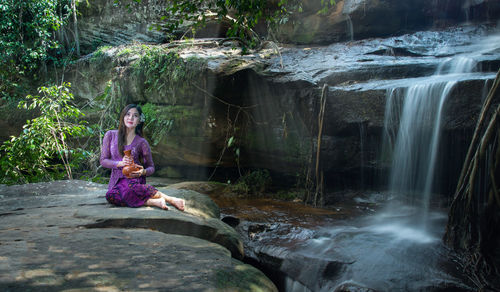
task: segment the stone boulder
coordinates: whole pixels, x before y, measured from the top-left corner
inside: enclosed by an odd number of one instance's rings
[[[114,207],[106,202],[104,196],[108,186],[74,180],[0,187],[0,219],[1,223],[0,236],[0,272],[0,289],[7,291],[43,290],[48,291],[104,289],[108,291],[166,290],[171,291],[212,291],[216,290],[245,291],[277,291],[274,285],[261,271],[239,261],[243,256],[242,241],[233,229],[218,219],[218,207],[204,195],[191,191],[160,189],[171,195],[186,198],[186,212],[181,212],[173,208],[167,211],[151,207],[131,208]]]

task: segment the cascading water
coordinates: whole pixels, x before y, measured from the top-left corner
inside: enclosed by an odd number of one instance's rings
[[[366,138],[366,125],[363,123],[359,123],[360,137],[360,180],[359,178],[360,183],[359,185],[360,189],[364,189],[365,187],[365,177],[364,173],[365,165],[365,159],[364,155],[365,149],[365,142],[364,142]]]
[[[359,5],[364,5],[366,11],[366,1],[364,0],[354,0],[352,1],[346,1],[343,6],[342,10],[342,14],[345,16],[346,24],[346,31],[347,39],[351,41],[355,40],[354,39],[354,29],[352,20],[350,15],[355,11]]]
[[[393,151],[391,172],[389,185],[392,194],[398,195],[407,194],[413,204],[421,200],[420,209],[423,219],[427,218],[429,201],[435,170],[435,164],[438,152],[441,124],[441,117],[444,103],[457,81],[449,81],[426,84],[418,84],[403,90],[392,90],[388,91],[387,111],[386,120],[399,120],[399,125]],[[403,106],[399,105],[402,98]],[[392,136],[389,129],[386,130]],[[389,122],[384,123],[389,126]]]
[[[434,75],[406,88],[391,89],[387,91],[387,99],[385,115],[385,138],[384,145],[393,145],[392,152],[392,163],[389,184],[390,193],[396,196],[403,197],[414,206],[419,214],[421,228],[425,230],[429,211],[429,204],[433,187],[441,133],[441,119],[445,102],[455,85],[462,75],[471,73],[477,69],[477,60],[473,57],[491,49],[491,45],[486,48],[468,55],[463,55],[443,61],[438,67]]]
[[[299,253],[318,259],[315,269],[329,271],[330,266],[345,270],[333,282],[325,281],[309,282],[309,275],[305,272],[299,276],[298,281],[287,279],[286,292],[332,291],[345,286],[347,290],[355,290],[366,285],[371,288],[385,290],[385,287],[395,287],[399,290],[415,291],[426,290],[423,279],[441,277],[453,283],[454,278],[438,270],[440,255],[443,251],[438,239],[447,216],[443,213],[429,211],[429,202],[435,174],[435,163],[438,155],[441,121],[444,106],[446,101],[457,82],[453,76],[462,71],[473,70],[474,62],[469,63],[468,70],[462,65],[466,63],[459,58],[442,64],[433,76],[406,88],[392,88],[387,91],[385,125],[386,145],[392,145],[392,163],[390,181],[391,197],[396,198],[405,195],[406,200],[394,200],[387,209],[362,219],[353,226],[339,226],[325,229],[302,249]],[[310,284],[304,286],[300,282]]]
[[[393,80],[381,84],[386,91],[385,127],[384,152],[389,156],[382,159],[390,163],[391,171],[388,183],[390,197],[382,193],[373,193],[367,198],[360,198],[378,206],[387,205],[383,210],[370,210],[371,215],[350,219],[345,225],[339,224],[319,229],[314,237],[294,250],[294,258],[304,258],[311,262],[304,267],[292,269],[286,282],[286,292],[350,290],[362,290],[367,287],[379,291],[429,291],[446,283],[458,291],[469,291],[469,287],[460,280],[464,277],[442,267],[450,265],[441,241],[447,216],[444,211],[430,206],[431,196],[436,193],[440,168],[435,166],[441,157],[439,144],[442,135],[443,117],[454,116],[446,111],[453,102],[459,86],[471,81],[476,84],[494,78],[494,74],[486,73],[480,67],[484,60],[497,55],[500,51],[500,35],[485,37],[483,42],[470,42],[451,57],[441,59],[432,76]],[[436,46],[433,55],[447,55],[447,48]],[[360,126],[360,147],[364,144],[364,129]],[[282,267],[295,266],[284,261]],[[361,168],[363,168],[365,157],[361,157]],[[366,88],[370,88],[377,81],[368,84]]]
[[[354,39],[354,32],[352,20],[350,16],[350,15],[347,14],[346,18],[347,32],[347,36],[352,42]]]

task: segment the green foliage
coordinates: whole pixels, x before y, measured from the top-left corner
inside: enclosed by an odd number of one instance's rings
[[[100,46],[100,47],[96,49],[94,53],[92,55],[91,60],[95,62],[102,59],[106,56],[106,51],[112,48],[111,46]]]
[[[292,189],[289,189],[285,190],[280,190],[276,193],[271,196],[276,199],[290,201],[299,199],[302,200],[303,198],[303,196],[304,190]]]
[[[139,53],[142,47],[148,47],[144,45],[142,46],[128,46],[124,48],[120,49],[116,56],[119,58],[127,57],[134,54]]]
[[[158,107],[150,103],[145,103],[142,107],[143,114],[145,115],[145,126],[144,130],[148,133],[150,138],[150,142],[152,146],[156,146],[160,142],[162,138],[166,136],[168,132],[170,132],[174,123],[174,119],[166,119],[158,112]]]
[[[231,190],[236,193],[246,195],[253,194],[257,195],[261,194],[270,186],[272,181],[269,171],[266,169],[262,170],[257,170],[249,172],[245,175],[241,176],[238,180],[237,183],[231,186]]]
[[[116,92],[119,91],[116,84],[109,80],[106,85],[103,91],[87,104],[85,110],[88,119],[95,122],[88,126],[89,136],[82,139],[78,139],[72,143],[73,147],[78,147],[85,150],[86,154],[86,159],[82,160],[75,170],[75,176],[79,179],[100,183],[107,183],[109,180],[109,170],[101,167],[99,162],[101,149],[102,139],[106,131],[118,128],[118,117],[126,102],[126,100],[119,98]]]
[[[328,12],[328,8],[331,6],[333,6],[337,3],[333,0],[321,0],[321,3],[322,9],[321,9],[316,13],[321,14],[326,14]]]
[[[236,136],[231,136],[227,141],[227,145],[226,145],[228,149],[232,149],[236,163],[237,163],[239,169],[240,161],[240,148],[235,137]],[[235,128],[234,129],[235,132],[239,129]]]
[[[205,26],[208,19],[215,18],[220,22],[224,21],[230,25],[229,29],[227,33],[228,37],[237,37],[244,41],[244,50],[247,44],[250,47],[254,47],[260,43],[257,34],[252,30],[260,20],[272,19],[268,10],[267,0],[218,0],[200,1],[178,0],[171,0],[172,5],[166,10],[169,14],[167,27],[173,32],[186,22],[191,24],[191,27],[194,31],[199,28]],[[229,11],[234,12],[233,16],[229,15]]]
[[[229,24],[229,28],[227,32],[227,37],[234,37],[238,38],[242,41],[244,54],[248,48],[256,48],[260,43],[260,37],[254,32],[254,28],[261,22],[272,25],[285,23],[291,15],[296,12],[302,12],[302,1],[298,0],[281,0],[277,1],[255,0],[204,0],[200,1],[182,0],[170,0],[171,5],[167,9],[167,14],[161,19],[166,21],[166,25],[158,25],[158,29],[166,29],[173,35],[183,25],[189,25],[193,31],[205,26],[209,19],[214,19],[220,22],[225,22]],[[330,7],[335,5],[335,0],[316,0],[321,2],[321,10],[317,13],[326,13]],[[123,0],[115,0],[114,3],[118,5],[123,2],[130,2]],[[134,0],[134,2],[141,2],[141,0]],[[125,6],[130,7],[129,3]]]
[[[103,176],[95,173],[89,170],[84,170],[78,179],[92,182],[102,184],[108,184],[110,179],[109,175]]]
[[[12,137],[0,147],[2,154],[0,161],[0,182],[9,184],[34,182],[51,179],[59,179],[65,176],[71,179],[71,168],[79,165],[81,161],[87,159],[90,153],[82,149],[71,149],[68,145],[68,139],[82,137],[88,134],[88,129],[80,119],[83,115],[80,110],[71,104],[74,95],[69,91],[70,83],[65,83],[61,86],[41,87],[39,90],[40,96],[27,96],[26,100],[20,101],[18,107],[31,110],[37,110],[41,115],[29,121],[23,126],[23,132],[17,137]]]
[[[91,106],[92,111],[93,111],[99,115],[99,120],[96,126],[95,124],[93,129],[97,132],[96,136],[103,136],[106,131],[117,128],[119,122],[117,118],[123,108],[126,104],[126,100],[118,98],[116,95],[115,83],[112,82],[112,80],[108,80],[105,87],[103,92],[99,95],[95,97]]]
[[[142,106],[141,106],[146,117],[145,126],[145,133],[152,144],[155,146],[164,138],[169,134],[176,136],[200,137],[202,139],[203,130],[200,126],[200,120],[203,119],[203,114],[202,109],[190,106],[176,105],[165,105],[159,106],[148,103]]]
[[[60,44],[56,41],[54,33],[66,22],[71,11],[69,7],[70,0],[0,0],[0,91],[2,98],[7,99],[18,98],[23,90],[22,82],[26,75],[35,73],[38,68],[49,61],[54,60],[59,53]]]
[[[144,54],[138,62],[134,63],[133,67],[134,73],[144,78],[144,85],[146,92],[151,93],[159,92],[175,100],[176,96],[182,96],[181,90],[191,89],[192,82],[199,82],[201,76],[207,63],[202,59],[192,57],[185,60],[179,56],[177,52],[171,51],[156,47],[146,47]]]

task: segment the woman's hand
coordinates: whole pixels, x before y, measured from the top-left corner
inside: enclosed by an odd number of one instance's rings
[[[135,178],[139,177],[143,175],[145,175],[145,171],[143,167],[140,165],[139,164],[140,169],[137,171],[131,172],[130,175],[131,177]]]
[[[122,160],[123,161],[120,161],[117,165],[117,167],[123,167],[127,165],[129,165],[133,163],[133,158],[126,156],[124,156]]]

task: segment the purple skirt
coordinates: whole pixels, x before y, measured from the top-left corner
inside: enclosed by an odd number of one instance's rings
[[[108,202],[117,206],[127,207],[139,207],[144,205],[146,201],[156,194],[157,189],[150,185],[143,183],[146,181],[142,178],[134,178],[130,179],[126,178],[120,178],[115,186],[110,190],[106,194],[106,198]]]

